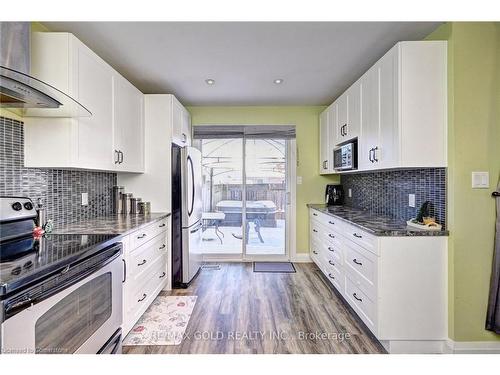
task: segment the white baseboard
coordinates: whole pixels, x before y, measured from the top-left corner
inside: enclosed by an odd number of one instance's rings
[[[463,342],[448,340],[446,346],[445,353],[462,354],[500,354],[500,341],[483,341],[467,342]]]
[[[292,262],[299,263],[311,263],[312,261],[309,255],[309,253],[296,253],[291,260]]]
[[[444,350],[447,342],[444,340],[392,340],[390,341],[379,341],[382,344],[389,354],[441,354],[445,352]]]

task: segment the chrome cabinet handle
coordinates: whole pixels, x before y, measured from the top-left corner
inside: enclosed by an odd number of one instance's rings
[[[165,223],[161,223],[163,224],[159,225],[159,228],[165,227],[167,225]]]
[[[187,137],[185,133],[182,133],[182,142],[185,143],[186,143],[187,139]]]
[[[143,265],[147,263],[145,262],[147,262],[144,258],[142,262],[137,264],[138,266],[142,266]]]
[[[353,258],[353,262],[358,265],[362,265],[362,263],[358,261],[357,261],[356,257],[354,260]]]
[[[369,158],[370,162],[374,163],[375,162],[374,158],[375,157],[371,154],[374,153],[374,148],[371,148],[369,152]]]
[[[376,153],[378,149],[378,146],[376,146],[373,150],[373,158],[374,162],[378,162],[379,161],[377,157],[376,158]]]
[[[159,246],[159,250],[161,250],[165,248],[166,246],[164,243],[160,248]]]
[[[336,223],[332,221],[328,221],[328,223],[333,225]]]
[[[120,164],[123,163],[124,159],[124,154],[120,149],[119,153],[121,156],[120,160]]]
[[[166,273],[167,272],[163,272],[161,276],[159,276],[160,279],[164,277],[165,277]]]
[[[356,234],[358,233],[353,233],[353,236],[357,238],[362,238],[362,235]]]
[[[137,239],[141,239],[146,237],[148,235],[144,233],[143,234],[137,237]]]
[[[330,265],[335,266],[335,263],[334,263],[330,260],[328,261]]]
[[[315,255],[319,255],[318,254],[314,249],[313,252]]]
[[[330,272],[328,275],[331,279],[335,279],[335,278]]]
[[[114,151],[115,155],[115,159],[114,163],[117,164],[119,163],[119,154],[118,150],[115,149]]]
[[[329,251],[334,252],[334,249],[332,247],[328,247],[328,249]]]
[[[313,216],[317,216],[317,214],[315,213],[313,213]]]
[[[357,300],[361,302],[362,302],[362,299],[358,297],[357,297],[356,293],[353,293],[353,297]]]
[[[144,293],[142,297],[142,298],[139,299],[138,302],[142,302],[147,296],[148,295]]]
[[[331,238],[335,238],[335,235],[331,234],[327,235]]]
[[[122,259],[123,265],[123,278],[122,282],[123,284],[126,280],[126,263],[125,259]]]
[[[313,229],[313,232],[317,233],[318,231],[315,229]]]

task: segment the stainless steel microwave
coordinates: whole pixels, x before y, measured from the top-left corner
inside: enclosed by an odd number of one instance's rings
[[[334,149],[333,153],[334,153],[333,157],[334,163],[334,170],[350,170],[357,169],[357,142],[355,141],[350,143],[345,144]]]

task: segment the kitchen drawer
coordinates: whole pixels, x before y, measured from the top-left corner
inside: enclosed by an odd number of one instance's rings
[[[345,294],[344,296],[350,304],[358,314],[359,316],[372,331],[376,335],[376,304],[368,298],[368,297],[362,290],[358,288],[350,278],[348,274],[346,274],[345,281]]]
[[[341,237],[341,233],[337,230],[338,228],[327,227],[326,225],[320,223],[318,220],[312,219],[311,222],[311,235],[323,243],[339,241]]]
[[[164,218],[164,219],[157,221],[146,226],[136,231],[130,235],[131,248],[133,249],[138,247],[144,244],[159,234],[163,232],[167,233],[167,226],[168,218]]]
[[[337,290],[337,291],[343,295],[344,293],[345,278],[343,272],[340,271],[332,267],[328,267],[328,266],[323,264],[323,268],[322,270],[324,273],[327,279]]]
[[[313,261],[317,264],[320,262],[321,256],[321,251],[322,253],[321,246],[317,244],[319,243],[316,241],[312,240],[310,246],[310,256]]]
[[[347,274],[350,274],[358,287],[363,289],[365,293],[369,295],[373,300],[376,293],[377,265],[378,259],[375,255],[355,244],[345,240],[344,247],[344,268]]]
[[[138,248],[133,250],[127,258],[126,256],[127,277],[135,281],[142,277],[143,273],[147,271],[159,257],[166,257],[167,251],[166,237],[162,232],[159,235]]]
[[[124,320],[123,324],[124,334],[126,335],[164,287],[168,277],[166,267],[166,256],[163,256],[156,261],[150,268],[150,272],[148,272],[148,278],[144,280],[139,284],[135,285],[129,282],[127,285],[124,295]]]
[[[339,269],[343,267],[343,258],[341,254],[340,249],[339,247],[334,247],[329,244],[330,245],[326,247],[322,247],[321,251],[321,255],[322,255],[324,260],[328,263],[334,263]]]
[[[368,250],[377,255],[378,255],[378,242],[377,237],[362,230],[350,224],[345,224],[343,230],[344,228],[344,234],[346,238],[354,242],[360,246]]]

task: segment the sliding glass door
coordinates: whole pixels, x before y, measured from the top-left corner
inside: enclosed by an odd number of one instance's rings
[[[290,140],[276,139],[235,138],[233,139],[201,139],[200,144],[202,153],[203,177],[203,251],[205,259],[288,260],[287,224],[289,201],[288,165]]]

